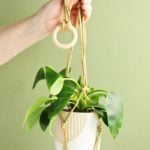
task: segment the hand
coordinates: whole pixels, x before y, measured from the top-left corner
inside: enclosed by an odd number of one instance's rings
[[[64,19],[64,10],[63,0],[53,0],[48,2],[40,8],[40,9],[36,14],[38,17],[41,23],[44,24],[45,28],[49,33],[53,31],[56,26]],[[91,1],[92,0],[72,0],[71,18],[72,23],[74,26],[76,25],[78,8],[77,6],[80,5],[81,9],[82,16],[83,16],[85,21],[88,21],[91,15],[92,10]]]
[[[64,18],[64,13],[63,8],[64,10],[63,0],[49,0],[46,4],[41,7],[37,12],[30,16],[20,21],[6,27],[0,30],[0,65],[4,64],[5,63],[14,57],[33,44],[48,36],[55,28]],[[92,9],[91,2],[91,0],[72,0],[71,19],[73,25],[76,25],[77,15],[77,6],[80,5],[81,9],[82,16],[83,16],[85,21],[86,21],[90,18]],[[8,43],[8,41],[12,41]]]

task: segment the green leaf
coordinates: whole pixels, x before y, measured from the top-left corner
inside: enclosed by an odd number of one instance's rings
[[[66,68],[62,69],[59,73],[61,76],[66,77]],[[71,68],[69,68],[69,74],[71,72]]]
[[[69,101],[69,99],[67,98],[63,98],[59,99],[55,101],[44,110],[43,111],[40,116],[40,120],[39,122],[41,127],[44,132],[47,128],[52,122],[52,121],[59,113],[60,112],[62,111]]]
[[[101,111],[106,111],[106,107],[104,105],[100,104],[96,105],[93,105],[94,108]]]
[[[102,90],[93,90],[87,93],[87,94],[90,99],[88,102],[88,106],[97,105],[99,104],[100,97],[106,97],[106,91]]]
[[[104,122],[107,127],[108,125],[108,120],[106,111],[101,113],[103,122]]]
[[[82,83],[82,79],[81,74],[78,79],[78,83],[81,85],[84,85]]]
[[[57,95],[61,90],[63,86],[64,81],[62,76],[53,69],[49,67],[46,66],[41,68],[40,69],[37,74],[35,78],[34,85],[33,83],[33,88],[35,87],[37,83],[41,80],[46,79],[46,81],[48,88],[50,92],[50,94],[55,95]]]
[[[106,97],[107,92],[103,90],[93,90],[89,92],[88,91],[88,96],[92,98],[96,98],[96,99],[100,97]]]
[[[41,97],[43,98],[39,98],[36,102],[31,105],[31,106],[27,111],[25,118],[24,123],[27,129],[29,129],[29,130],[33,128],[35,124],[39,121],[40,116],[42,112],[48,105],[46,104],[49,100],[50,102],[50,99],[46,97]]]
[[[49,123],[51,124],[52,119],[56,116],[63,110],[65,106],[67,106],[69,99],[70,98],[61,98],[51,104],[48,109],[48,113]]]
[[[44,131],[45,131],[49,124],[49,120],[50,121],[48,117],[48,108],[50,107],[46,108],[41,114],[40,117],[40,121],[39,121],[41,129]]]
[[[45,74],[45,76],[48,88],[50,90],[51,87],[60,76],[59,73],[58,73],[54,70],[51,68],[46,66],[44,70]]]
[[[120,96],[118,96],[114,93],[113,92],[109,92],[107,95],[106,100],[106,109],[108,121],[108,125],[111,133],[113,137],[113,138],[117,138],[115,137],[118,135],[119,131],[120,127],[121,129],[123,118],[123,106],[121,101],[119,97]]]
[[[99,118],[103,118],[102,119],[106,126],[108,126],[108,120],[105,106],[104,106],[100,104],[96,106],[94,106],[94,108]]]
[[[60,76],[53,84],[50,89],[50,94],[53,95],[58,95],[56,94],[60,93],[61,89],[62,90],[64,83],[64,78],[63,78]]]
[[[44,67],[43,67],[41,68],[40,68],[36,75],[33,85],[32,89],[33,88],[35,88],[36,84],[41,80],[45,79]]]
[[[83,95],[81,96],[78,106],[79,104],[79,109],[77,110],[84,112],[89,108],[90,108],[90,107],[87,102],[87,101]]]
[[[79,87],[78,86],[74,81],[70,80],[69,81],[69,77],[67,81],[66,79],[64,82],[64,85],[61,91],[58,95],[58,97],[62,98],[63,97],[69,97],[75,93],[77,93],[79,91]]]

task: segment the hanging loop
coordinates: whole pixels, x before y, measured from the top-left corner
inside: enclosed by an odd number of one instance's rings
[[[53,40],[56,46],[62,49],[69,49],[73,47],[76,43],[78,38],[78,36],[76,28],[72,25],[70,17],[72,4],[72,0],[64,0],[64,20],[54,29],[53,36]],[[58,35],[59,31],[64,31],[62,32],[69,31],[72,33],[72,41],[68,43],[63,43],[58,40]]]
[[[72,34],[72,41],[68,43],[63,43],[58,40],[58,35],[59,31],[63,31],[62,30],[61,26],[57,26],[54,31],[53,34],[53,40],[56,46],[62,49],[68,49],[72,47],[76,44],[78,38],[77,29],[76,31],[75,27],[73,27],[71,23],[68,23],[67,25],[67,29],[65,29],[66,32],[66,30],[71,32]]]

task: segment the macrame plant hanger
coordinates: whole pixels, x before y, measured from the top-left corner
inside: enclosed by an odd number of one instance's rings
[[[72,4],[71,1],[73,0],[64,0],[64,19],[60,24],[60,25],[55,28],[53,35],[53,40],[56,46],[62,49],[68,49],[69,51],[66,68],[66,76],[69,77],[69,72],[71,64],[73,49],[73,47],[76,43],[78,38],[77,29],[72,25],[70,17],[71,12],[71,8]],[[79,24],[80,32],[80,49],[81,59],[81,63],[82,69],[81,67],[82,72],[83,90],[82,88],[81,97],[83,93],[85,95],[88,88],[87,70],[86,61],[86,29],[84,19],[81,13],[81,9],[79,4],[78,6],[78,10],[77,23]],[[63,150],[69,150],[67,145],[68,141],[66,126],[66,123],[71,114],[73,113],[80,100],[80,95],[79,98],[76,103],[76,104],[68,114],[67,117],[63,118],[62,114],[61,116],[60,114],[61,126],[63,133],[64,139],[63,146]],[[70,43],[66,44],[59,42],[57,36],[59,31],[68,31],[72,32],[72,40]],[[98,122],[97,130],[97,134],[93,150],[98,150],[98,147],[101,136],[102,126],[101,121]]]

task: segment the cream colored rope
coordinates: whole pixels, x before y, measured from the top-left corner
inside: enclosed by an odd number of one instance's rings
[[[64,140],[63,146],[63,150],[68,150],[67,146],[68,140],[68,132],[67,134],[66,124],[69,117],[70,117],[74,110],[77,106],[80,100],[82,95],[84,94],[82,93],[81,93],[75,105],[72,109],[68,114],[65,119],[64,117],[63,119],[63,116],[61,114],[59,115],[61,123],[61,127],[63,132]]]
[[[68,147],[67,142],[68,144],[68,135],[67,131],[68,131],[66,128],[66,124],[69,117],[73,112],[72,110],[71,112],[69,112],[66,118],[63,118],[63,116],[61,114],[59,115],[61,123],[61,126],[64,138],[63,145],[63,150],[69,150]],[[100,141],[101,141],[101,137],[102,127],[102,123],[99,119],[98,121],[97,132],[96,139],[94,145],[93,150],[98,150]]]
[[[68,145],[67,147],[68,139],[68,135],[67,137],[68,134],[66,128],[66,122],[65,122],[63,117],[60,113],[59,117],[60,117],[62,132],[63,131],[64,140],[63,145],[63,150],[68,150]]]
[[[88,86],[87,73],[86,58],[86,30],[85,23],[81,14],[81,9],[79,5],[78,10],[78,17],[80,29],[80,47],[81,57],[82,71],[83,85],[86,93],[86,90]]]
[[[98,121],[97,132],[96,141],[95,139],[94,149],[92,150],[98,150],[99,147],[98,147],[101,140],[101,136],[102,128],[102,123],[99,119]]]
[[[71,65],[72,58],[73,50],[73,46],[70,50],[69,48],[69,54],[68,55],[66,69],[66,74],[65,72],[66,76],[66,77],[70,77],[69,76]]]
[[[71,0],[64,0],[64,15],[65,17],[63,21],[60,25],[61,25],[62,30],[67,30],[69,27],[69,23],[71,22],[70,18],[71,8]],[[61,123],[61,127],[63,132],[64,139],[63,146],[63,150],[68,150],[68,144],[67,146],[68,140],[68,135],[66,127],[66,124],[67,120],[71,114],[71,111],[68,116],[68,118],[67,116],[65,120],[61,114],[59,115]],[[68,60],[67,58],[66,73],[66,77],[69,77],[69,73],[71,64],[73,49],[73,48],[72,46],[70,50],[69,48]]]
[[[62,118],[64,117],[60,114],[61,126],[63,133],[64,139],[63,146],[63,150],[68,150],[68,145],[67,147],[68,139],[68,135],[66,127],[66,123],[68,119],[75,109],[79,102],[81,97],[84,93],[86,93],[88,86],[87,72],[86,57],[86,29],[84,20],[81,14],[81,9],[79,5],[78,7],[78,19],[80,30],[80,45],[81,61],[82,71],[83,87],[83,91],[80,95],[78,100],[77,101],[75,105],[72,109],[68,114],[66,118]],[[64,0],[64,10],[65,18],[63,22],[61,24],[61,28],[64,30],[66,30],[70,21],[71,5],[71,0]],[[100,120],[98,123],[97,130],[97,134],[93,150],[98,150],[98,146],[100,141],[102,128],[102,124]],[[72,47],[69,51],[69,53],[67,63],[66,72],[66,76],[69,77],[69,72],[71,64],[72,55],[73,51],[73,49]]]
[[[71,7],[72,3],[71,2],[73,1],[69,0],[64,0],[64,21],[63,19],[61,26],[62,24],[61,28],[62,26],[62,29],[68,29],[68,24],[71,22],[70,17],[71,11]]]

